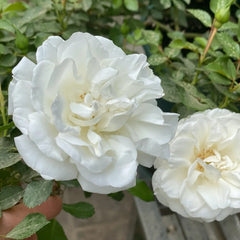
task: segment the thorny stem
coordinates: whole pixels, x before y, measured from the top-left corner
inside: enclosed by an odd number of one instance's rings
[[[7,125],[8,122],[6,117],[5,110],[5,104],[4,97],[2,92],[1,85],[0,86],[0,111],[2,116],[3,124],[3,125]]]

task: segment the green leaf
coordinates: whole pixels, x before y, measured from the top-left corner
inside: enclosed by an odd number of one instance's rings
[[[19,186],[5,186],[7,187],[3,187],[1,192],[0,193],[0,209],[3,210],[10,208],[19,202],[23,195],[23,189]]]
[[[49,223],[44,215],[43,215],[39,213],[32,213],[27,216],[12,230],[6,235],[7,238],[20,239],[24,239],[29,237],[46,225]]]
[[[80,203],[70,204],[63,204],[63,210],[78,218],[88,218],[94,215],[95,211],[93,206],[90,204],[86,202],[78,202]]]
[[[164,50],[164,52],[168,58],[172,59],[177,57],[180,53],[180,49],[166,47]]]
[[[93,3],[92,0],[82,0],[82,6],[84,11],[88,11],[91,7]]]
[[[137,180],[136,186],[129,189],[128,190],[132,195],[136,196],[145,201],[154,201],[154,196],[153,191],[149,188],[145,182],[141,180]]]
[[[185,4],[179,0],[172,0],[173,3],[176,8],[182,11],[186,10],[185,9]]]
[[[28,38],[24,35],[18,30],[16,28],[16,36],[15,43],[16,47],[22,50],[27,49],[28,47]]]
[[[188,9],[189,14],[190,13],[196,18],[200,21],[201,21],[203,25],[207,27],[211,27],[212,23],[212,19],[209,13],[203,10],[197,9]]]
[[[11,4],[3,10],[3,14],[4,13],[12,11],[22,11],[26,9],[27,8],[25,3],[23,2],[16,2]]]
[[[142,34],[145,41],[149,44],[156,45],[157,47],[160,43],[163,37],[161,33],[162,32],[157,31],[147,30],[142,30]]]
[[[216,72],[232,80],[235,80],[236,76],[236,69],[234,64],[229,58],[223,57],[219,57],[221,58],[218,58],[214,61],[205,66],[205,69],[214,72]]]
[[[224,77],[224,76],[214,72],[210,72],[209,74],[208,72],[208,77],[209,77],[212,83],[217,84],[226,85],[230,85],[232,81],[228,78]]]
[[[53,183],[52,181],[42,180],[38,180],[40,181],[34,181],[28,184],[26,188],[24,193],[23,200],[24,203],[27,207],[32,208],[42,203],[47,200],[47,199],[50,195],[52,191]]]
[[[231,99],[236,100],[240,99],[238,98],[240,97],[236,94],[229,91],[229,87],[224,86],[216,84],[214,84],[215,88],[221,93],[225,96],[226,96]]]
[[[153,66],[156,66],[161,64],[167,61],[168,60],[167,57],[165,57],[159,54],[155,54],[151,55],[148,59],[149,64]]]
[[[37,232],[38,240],[67,240],[67,238],[62,227],[57,220],[53,219],[52,219],[49,224],[48,224]]]
[[[35,8],[30,8],[24,12],[24,14],[18,21],[17,20],[15,24],[18,29],[23,26],[23,25],[27,23],[31,23],[34,20],[43,15],[47,12],[48,9],[40,7],[33,7]]]
[[[122,5],[122,0],[113,0],[112,5],[114,9],[117,9],[121,7]]]
[[[238,59],[240,59],[240,48],[238,43],[233,40],[233,38],[226,33],[224,32],[219,32],[221,33],[217,33],[216,36],[218,40],[221,44],[224,51],[228,56]]]
[[[0,66],[5,67],[10,67],[14,66],[17,60],[17,57],[12,54],[8,54],[6,55],[2,55],[0,58]]]
[[[223,8],[227,5],[228,5],[230,1],[228,0],[210,0],[210,8],[213,13],[216,13],[219,9]]]
[[[0,138],[0,169],[2,169],[13,165],[21,160],[21,156],[16,152],[13,151],[15,150],[13,142],[7,138]],[[7,127],[11,127],[7,125],[5,126],[1,126],[2,130],[6,130],[3,128]]]
[[[159,0],[161,5],[162,5],[164,9],[170,8],[171,6],[171,0]]]
[[[8,31],[12,33],[15,33],[15,30],[11,23],[10,23],[6,20],[4,20],[0,19],[0,30],[3,30]]]
[[[181,90],[173,81],[169,80],[166,76],[166,79],[162,77],[161,79],[162,79],[161,85],[162,85],[165,95],[162,97],[166,100],[170,102],[179,103],[181,103],[181,94],[180,92]]]
[[[184,49],[188,49],[193,51],[197,51],[199,50],[198,47],[191,43],[181,39],[176,39],[172,41],[169,45],[171,48]]]
[[[126,8],[130,11],[138,11],[139,7],[139,5],[138,0],[124,0],[124,4]]]
[[[121,190],[120,192],[112,193],[111,193],[107,195],[117,201],[121,201],[124,197],[124,194]]]
[[[77,179],[75,179],[73,180],[61,181],[60,183],[67,187],[80,187],[80,185]]]

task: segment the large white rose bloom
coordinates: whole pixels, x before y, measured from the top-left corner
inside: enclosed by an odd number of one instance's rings
[[[192,218],[201,221],[205,221],[209,222],[215,220],[219,221],[230,215],[240,211],[240,114],[235,113],[222,109],[214,109],[194,114],[188,118],[181,120],[179,123],[176,135],[170,144],[170,160],[158,159],[155,164],[156,170],[152,180],[155,193],[160,202],[168,206],[173,210],[186,217]]]
[[[123,190],[135,185],[136,171],[138,164],[150,167],[157,156],[168,154],[168,143],[174,134],[177,123],[177,114],[164,113],[157,107],[154,99],[163,96],[163,91],[160,84],[160,79],[153,74],[146,61],[146,57],[141,54],[126,55],[123,51],[106,38],[91,35],[87,33],[75,33],[66,41],[59,37],[49,37],[37,50],[36,56],[37,64],[24,57],[13,70],[13,79],[9,87],[9,114],[13,114],[13,121],[23,134],[15,139],[16,146],[26,164],[41,174],[44,179],[68,180],[77,178],[83,189],[90,192],[107,193]]]

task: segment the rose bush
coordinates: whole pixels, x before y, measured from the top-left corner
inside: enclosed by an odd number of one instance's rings
[[[230,215],[240,211],[239,199],[240,197],[240,151],[239,147],[240,137],[240,114],[235,113],[222,109],[214,109],[194,114],[188,118],[180,120],[176,135],[170,144],[170,159],[157,159],[155,166],[157,169],[153,177],[153,187],[156,195],[160,202],[186,217],[209,222],[215,220],[219,221]]]
[[[136,170],[139,163],[150,168],[157,156],[168,156],[168,143],[174,134],[177,123],[177,114],[164,113],[157,107],[154,99],[163,96],[163,90],[160,84],[160,79],[152,73],[144,55],[138,54],[127,55],[109,40],[105,38],[84,33],[75,33],[66,41],[59,37],[50,37],[37,49],[36,58],[37,64],[24,57],[13,70],[13,79],[9,87],[9,114],[13,114],[13,121],[23,134],[15,138],[16,147],[26,163],[26,164],[41,174],[44,179],[68,180],[77,178],[83,189],[90,192],[107,193],[119,191],[135,185]]]

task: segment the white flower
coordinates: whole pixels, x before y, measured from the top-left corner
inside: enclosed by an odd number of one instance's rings
[[[160,202],[168,206],[173,210],[186,217],[192,218],[201,221],[205,221],[209,222],[215,220],[219,221],[230,215],[240,211],[240,114],[221,109],[215,109],[193,114],[189,118],[180,120],[176,135],[170,144],[170,160],[156,160],[156,171],[153,177],[153,187],[156,195]]]
[[[167,155],[169,141],[173,136],[177,122],[177,115],[164,113],[157,107],[154,99],[163,96],[163,91],[160,85],[160,79],[154,75],[148,66],[145,55],[139,54],[126,55],[123,51],[106,38],[91,35],[87,33],[75,33],[69,39],[65,41],[59,37],[50,37],[38,48],[36,56],[37,64],[24,57],[13,70],[13,80],[10,84],[9,91],[9,114],[13,115],[14,122],[23,134],[15,139],[16,147],[26,163],[47,179],[68,180],[77,178],[84,190],[92,192],[107,193],[118,191],[135,185],[136,170],[139,163],[146,166],[151,166],[156,157],[162,154]]]

